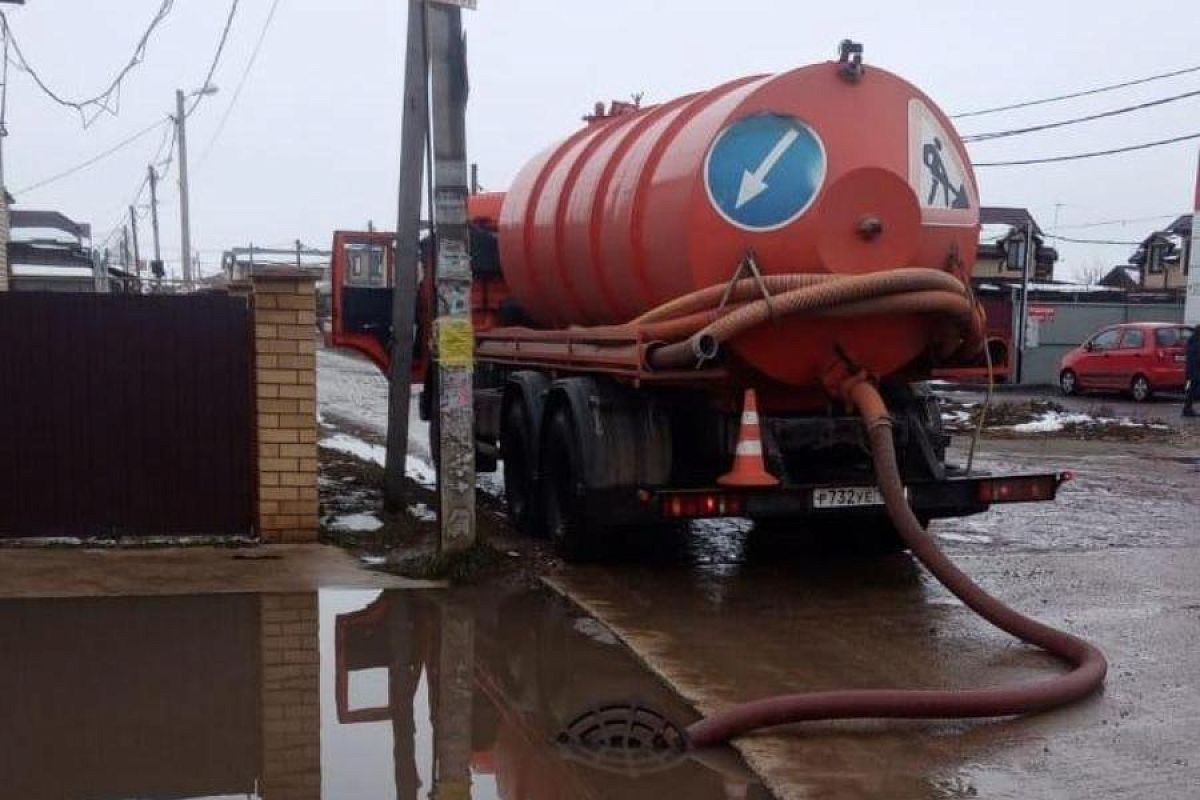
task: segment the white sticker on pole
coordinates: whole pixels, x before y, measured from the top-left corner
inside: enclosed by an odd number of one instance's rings
[[[975,225],[978,220],[978,195],[971,173],[967,167],[956,136],[949,133],[933,112],[924,102],[914,98],[909,101],[909,181],[920,202],[923,222],[952,225]]]

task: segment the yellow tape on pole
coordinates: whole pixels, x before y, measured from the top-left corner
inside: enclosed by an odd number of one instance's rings
[[[442,316],[436,322],[438,349],[438,359],[442,366],[464,368],[473,367],[474,334],[470,320],[459,317]]]

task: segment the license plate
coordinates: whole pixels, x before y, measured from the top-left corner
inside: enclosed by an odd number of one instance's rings
[[[812,496],[812,508],[819,509],[876,506],[884,506],[884,499],[878,488],[871,486],[862,486],[858,487],[842,487],[820,488],[814,490]]]

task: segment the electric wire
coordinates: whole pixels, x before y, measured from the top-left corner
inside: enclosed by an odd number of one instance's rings
[[[973,162],[973,166],[979,168],[1019,166],[1063,162],[1094,158],[1148,149],[1200,138],[1200,132],[1170,138],[1110,149],[1065,155],[1029,159],[983,162]]]
[[[1055,230],[1064,230],[1081,229],[1121,225],[1154,221],[1164,219],[1174,219],[1186,212],[1175,212],[1136,218],[1107,220],[1084,223],[1076,223],[1056,226]]]
[[[215,144],[221,135],[254,66],[266,36],[275,16],[280,0],[272,0],[268,13],[244,70],[239,78],[231,99],[223,114],[213,134],[205,146],[199,158],[200,163],[204,162]]]
[[[975,143],[1059,128],[1139,111],[1193,97],[1200,96],[1200,90],[1191,91],[1124,107],[1059,121],[1013,129],[966,135],[962,137],[963,143]]]
[[[0,24],[7,43],[11,42],[11,49],[16,58],[5,55],[6,63],[11,62],[15,66],[29,75],[37,87],[52,101],[77,112],[84,128],[89,127],[104,111],[116,115],[119,111],[121,89],[123,82],[130,72],[143,61],[150,40],[154,32],[170,13],[176,0],[163,0],[139,39],[131,56],[103,91],[89,98],[78,100],[68,99],[54,90],[28,60],[14,35],[6,15],[0,11]],[[95,109],[95,113],[89,115],[89,109]]]
[[[219,64],[227,42],[229,35],[239,4],[239,0],[232,0],[229,11],[224,24],[218,45],[200,90],[193,96],[191,105],[184,113],[185,118],[190,117],[205,95],[205,90],[210,88],[212,79]]]
[[[169,118],[163,118],[139,130],[103,151],[67,169],[47,177],[16,191],[15,194],[21,194],[31,192],[71,176],[91,166],[120,151],[161,127],[170,123]]]
[[[1143,243],[1140,241],[1108,240],[1104,239],[1093,239],[1075,238],[1052,234],[1045,234],[1046,239],[1047,238],[1074,244],[1103,245],[1137,246]]]
[[[1191,73],[1200,72],[1200,65],[1179,69],[1146,77],[1055,96],[955,114],[950,117],[956,119],[973,117],[1013,110],[1097,94],[1138,85]]]

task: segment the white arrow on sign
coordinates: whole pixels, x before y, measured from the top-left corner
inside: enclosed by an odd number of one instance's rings
[[[782,135],[780,139],[766,156],[755,171],[745,170],[740,185],[736,202],[735,209],[739,209],[769,188],[765,179],[786,152],[795,142],[799,136],[799,130],[791,128]]]

